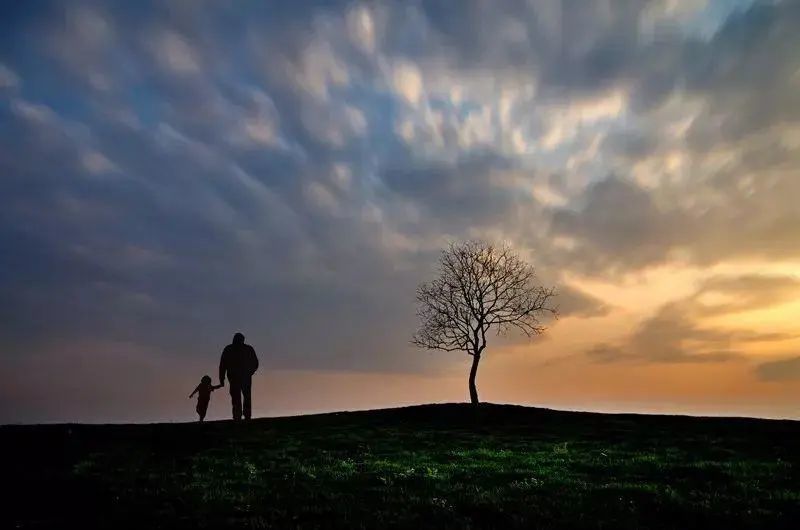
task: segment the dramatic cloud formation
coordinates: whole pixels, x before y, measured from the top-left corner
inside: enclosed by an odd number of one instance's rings
[[[691,400],[715,411],[784,415],[790,400],[769,394],[775,385],[795,385],[800,262],[800,4],[787,0],[645,0],[501,2],[99,2],[85,1],[6,4],[0,18],[0,343],[12,385],[1,390],[0,421],[176,418],[171,402],[205,372],[213,373],[219,350],[238,329],[258,348],[276,390],[263,395],[262,413],[463,398],[462,388],[440,383],[461,373],[463,358],[415,351],[407,342],[414,328],[413,288],[433,273],[437,253],[449,240],[476,237],[509,242],[536,265],[542,281],[559,287],[561,317],[542,339],[531,343],[511,337],[495,344],[495,372],[570,381],[575,394],[537,393],[520,376],[487,389],[487,398],[589,408],[618,407],[654,411],[624,382],[645,363],[654,379],[687,380],[671,370],[718,369],[739,391],[740,402],[713,388]],[[292,407],[292,385],[275,376],[341,389]],[[659,403],[690,395],[679,383]],[[390,397],[380,395],[380,379],[397,381]],[[609,390],[586,394],[599,376]],[[768,396],[774,405],[748,409]]]
[[[644,320],[622,346],[599,344],[586,351],[589,357],[602,362],[623,361],[678,362],[715,362],[741,358],[743,354],[731,348],[737,343],[783,341],[796,338],[794,334],[754,331],[747,329],[724,329],[703,327],[697,323],[705,317],[755,310],[775,305],[782,301],[800,298],[800,280],[784,277],[765,277],[752,275],[741,277],[712,277],[704,281],[696,292],[688,298],[667,303],[658,309],[654,315]]]

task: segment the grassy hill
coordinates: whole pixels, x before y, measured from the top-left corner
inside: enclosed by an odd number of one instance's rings
[[[0,526],[9,528],[82,527],[168,528],[194,527],[297,528],[608,528],[787,527],[800,520],[800,422],[782,421],[574,413],[501,405],[483,405],[477,415],[467,405],[453,404],[258,420],[243,425],[224,422],[197,424],[8,426],[0,428],[0,443],[6,487]]]

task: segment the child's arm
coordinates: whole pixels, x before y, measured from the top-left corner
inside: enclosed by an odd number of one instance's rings
[[[220,384],[218,385],[212,385],[211,387],[212,391],[223,387],[225,385]]]
[[[189,396],[190,400],[199,390],[200,386],[199,384]]]

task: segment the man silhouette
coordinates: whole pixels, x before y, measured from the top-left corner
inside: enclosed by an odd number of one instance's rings
[[[219,377],[220,385],[224,385],[225,374],[227,374],[232,402],[232,415],[234,420],[242,420],[242,413],[247,421],[251,418],[251,380],[259,365],[257,356],[253,348],[244,342],[245,338],[243,334],[237,332],[233,337],[232,343],[224,348],[221,356],[219,368]]]

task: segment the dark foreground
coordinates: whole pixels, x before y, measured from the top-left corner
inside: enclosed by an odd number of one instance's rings
[[[298,528],[687,528],[712,527],[789,528],[800,519],[800,422],[569,413],[510,406],[484,405],[477,418],[467,405],[433,405],[401,409],[260,420],[248,424],[216,423],[109,426],[63,425],[0,428],[4,490],[0,528],[84,527],[165,528],[195,527]]]

